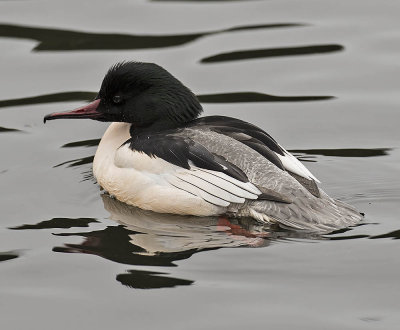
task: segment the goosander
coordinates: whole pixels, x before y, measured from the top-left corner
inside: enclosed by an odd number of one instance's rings
[[[202,216],[226,215],[240,217],[251,217],[263,223],[276,223],[284,227],[313,231],[331,231],[357,224],[363,217],[356,209],[340,201],[332,199],[317,186],[319,182],[301,162],[282,147],[266,132],[254,125],[238,119],[222,116],[199,117],[202,107],[194,94],[168,71],[153,63],[123,62],[111,67],[104,78],[98,95],[91,103],[71,111],[54,113],[45,116],[43,121],[64,118],[88,118],[100,121],[112,122],[101,139],[93,163],[93,174],[101,187],[122,202],[147,210],[163,213]]]

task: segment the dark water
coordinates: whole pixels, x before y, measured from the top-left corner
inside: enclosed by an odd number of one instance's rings
[[[400,156],[399,103],[400,3],[396,1],[143,1],[0,1],[0,151],[1,222],[0,228],[0,329],[126,329],[397,329],[400,319],[400,248]],[[128,207],[101,194],[91,174],[91,165],[97,144],[108,124],[89,121],[57,121],[43,125],[42,118],[47,113],[71,109],[93,98],[108,67],[121,59],[156,62],[172,72],[199,96],[207,115],[218,114],[233,116],[258,124],[301,159],[322,182],[323,188],[331,195],[352,204],[366,214],[365,222],[360,226],[321,237],[263,227],[251,221],[210,218],[193,218],[158,215]]]

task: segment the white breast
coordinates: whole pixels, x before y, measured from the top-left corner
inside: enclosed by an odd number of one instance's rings
[[[162,213],[187,214],[207,216],[220,214],[224,212],[225,208],[210,203],[190,192],[175,187],[168,182],[167,177],[172,173],[183,169],[158,158],[150,157],[143,153],[133,151],[126,145],[122,146],[130,137],[129,130],[131,124],[123,123],[111,123],[100,142],[93,163],[93,173],[99,184],[107,191],[121,201],[140,208]]]

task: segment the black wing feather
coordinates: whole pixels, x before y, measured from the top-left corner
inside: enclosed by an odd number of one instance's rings
[[[186,169],[190,169],[190,161],[197,167],[224,173],[242,182],[249,182],[246,174],[239,168],[222,157],[209,152],[205,147],[198,143],[187,137],[179,136],[179,131],[157,133],[150,135],[143,135],[135,136],[124,143],[129,145],[130,149],[144,153],[151,157],[158,157],[168,162]]]
[[[200,144],[196,143],[191,140],[191,143],[189,147],[189,158],[195,166],[206,169],[215,171],[222,172],[240,181],[245,182],[249,181],[247,177],[244,172],[235,165],[227,161],[222,156],[216,155],[208,151],[205,147]]]
[[[277,153],[283,156],[284,152],[277,142],[267,133],[258,127],[254,125],[238,119],[229,117],[221,116],[209,116],[200,118],[192,122],[192,126],[208,126],[216,132],[236,138],[234,133],[244,133],[258,141],[267,147],[272,151]],[[246,143],[246,139],[240,142]]]

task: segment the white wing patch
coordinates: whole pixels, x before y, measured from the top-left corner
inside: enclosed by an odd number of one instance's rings
[[[197,168],[198,170],[212,174],[214,176],[221,178],[226,181],[233,183],[234,185],[238,186],[251,193],[254,195],[259,195],[263,193],[256,187],[256,186],[249,182],[242,182],[231,177],[224,173],[200,168]]]
[[[319,183],[321,182],[294,156],[287,151],[282,147],[280,146],[284,152],[284,156],[281,155],[277,153],[276,154],[281,161],[283,166],[286,170],[290,171],[298,175],[307,179],[311,179]]]
[[[249,199],[257,199],[257,196],[262,192],[252,184],[250,182],[244,183],[230,177],[224,173],[201,169],[199,168],[191,170],[191,175],[196,176],[202,179],[212,183],[238,196]]]
[[[212,204],[219,206],[226,207],[230,205],[230,202],[224,200],[216,196],[211,194],[206,191],[201,189],[194,185],[177,177],[171,175],[167,177],[168,182],[173,186],[176,188],[183,190],[189,193],[199,197]]]
[[[208,202],[216,205],[226,207],[231,203],[244,203],[246,199],[257,199],[261,192],[252,184],[250,182],[244,183],[229,176],[223,173],[195,167],[189,170],[183,170],[177,171],[166,176],[166,180],[175,187],[186,191],[202,198]]]

